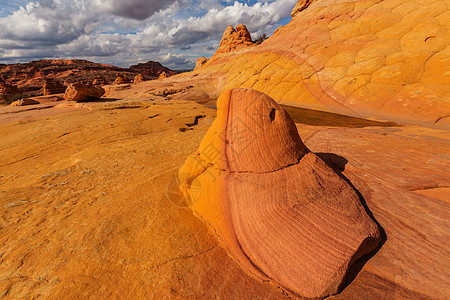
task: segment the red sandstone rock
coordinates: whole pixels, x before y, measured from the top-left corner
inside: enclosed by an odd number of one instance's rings
[[[449,129],[450,104],[449,99],[450,66],[448,59],[450,52],[448,30],[450,23],[448,12],[448,2],[444,0],[414,1],[410,0],[359,1],[335,0],[306,1],[300,0],[293,12],[294,18],[263,43],[253,47],[244,47],[225,54],[223,44],[206,65],[196,71],[200,77],[218,78],[217,95],[228,89],[250,87],[265,93],[280,103],[359,117],[387,120],[403,123],[425,124]],[[232,28],[228,28],[223,38],[233,34]]]
[[[48,96],[48,95],[64,93],[66,89],[66,87],[58,80],[51,78],[45,78],[43,87],[44,93],[43,91],[44,96]]]
[[[141,74],[139,74],[135,76],[133,82],[135,83],[144,82],[145,80],[144,76]]]
[[[297,3],[294,7],[291,13],[292,18],[296,17],[297,14],[307,8],[314,0],[301,0],[297,2]]]
[[[266,95],[251,89],[236,89],[225,92],[218,100],[217,118],[200,144],[199,151],[190,156],[179,172],[181,188],[192,208],[217,234],[231,255],[249,272],[264,280],[271,280],[298,295],[309,298],[322,298],[339,292],[349,269],[358,258],[374,249],[380,242],[379,228],[367,214],[354,189],[317,156],[304,145],[291,118],[276,102]]]
[[[143,75],[148,78],[156,78],[158,77],[160,73],[164,72],[170,76],[178,74],[177,73],[177,72],[170,69],[161,65],[159,62],[153,61],[149,61],[145,63],[140,63],[136,65],[130,66],[129,70],[136,72]]]
[[[158,79],[162,79],[167,78],[167,74],[164,72],[163,72],[159,75]]]
[[[103,86],[108,84],[108,81],[102,76],[96,76],[93,81],[92,84],[95,85],[99,86]]]
[[[6,100],[7,97],[10,96],[14,95],[19,93],[19,89],[15,86],[14,85],[10,85],[0,80],[0,100]]]
[[[193,70],[197,70],[202,66],[208,62],[208,59],[205,57],[204,56],[200,57],[198,60],[197,58],[195,69]]]
[[[120,85],[118,84],[123,84],[130,83],[130,81],[125,74],[121,73],[118,73],[116,78],[113,84]]]
[[[23,106],[39,104],[40,102],[37,101],[32,99],[21,99],[16,101],[15,101],[10,104],[10,106]]]
[[[244,24],[240,24],[236,26],[236,30],[231,24],[227,27],[224,33],[218,49],[213,57],[219,54],[231,52],[245,48],[254,45],[253,40],[252,42],[251,36],[248,30]]]
[[[80,102],[96,100],[105,94],[105,90],[100,87],[91,85],[87,85],[80,83],[73,83],[68,86],[65,92],[64,99],[70,101],[75,101]]]

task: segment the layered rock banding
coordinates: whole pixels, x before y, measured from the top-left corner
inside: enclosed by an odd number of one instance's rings
[[[66,89],[66,86],[65,86],[58,80],[51,78],[45,78],[44,81],[43,90],[43,95],[46,96],[54,94],[57,94],[64,93]]]
[[[19,93],[19,89],[16,86],[8,84],[1,80],[0,81],[0,101],[6,101],[9,96],[12,96]]]
[[[144,76],[141,74],[139,74],[135,76],[133,82],[133,83],[137,83],[144,82],[145,80]]]
[[[101,87],[92,85],[86,85],[82,83],[73,83],[68,86],[65,92],[64,99],[70,101],[82,102],[87,101],[93,101],[98,99],[105,94],[105,90]]]
[[[443,126],[450,112],[450,64],[448,60],[450,56],[450,22],[448,2],[443,0],[417,1],[408,0],[360,1],[334,0],[309,1],[301,0],[291,13],[296,17],[260,45],[236,49],[230,53],[223,53],[222,44],[207,64],[195,71],[199,77],[218,78],[217,94],[226,89],[251,87],[267,94],[279,103],[332,112],[359,117],[380,119],[406,123],[423,124],[429,126]],[[228,36],[232,30],[227,27],[224,36]]]
[[[254,45],[250,33],[247,28],[244,24],[238,24],[235,29],[231,24],[225,30],[218,49],[212,58],[216,57],[220,54],[222,54],[244,49]]]
[[[120,85],[118,84],[123,84],[130,83],[130,81],[126,75],[122,73],[118,73],[117,76],[117,78],[115,79],[113,84]]]
[[[27,99],[22,99],[15,101],[10,104],[10,106],[23,106],[39,104],[41,102],[39,102],[35,100],[26,98]]]
[[[262,279],[273,281],[295,294],[310,298],[320,298],[339,292],[350,267],[358,258],[374,249],[380,243],[380,233],[378,227],[366,212],[353,188],[304,145],[293,122],[285,111],[270,97],[252,89],[233,89],[221,95],[217,104],[217,117],[201,143],[197,152],[189,156],[179,173],[180,187],[193,211],[213,229],[232,257],[238,261],[245,270]]]

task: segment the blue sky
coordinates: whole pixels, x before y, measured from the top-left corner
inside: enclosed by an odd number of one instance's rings
[[[197,58],[201,56],[210,57],[216,50],[223,32],[228,25],[246,24],[254,38],[263,33],[271,34],[278,26],[286,24],[291,20],[290,13],[297,0],[268,0],[264,1],[246,0],[239,1],[227,0],[197,0],[191,1],[179,0],[35,0],[0,0],[0,63],[26,62],[46,58],[52,59],[67,58],[87,59],[95,62],[106,63],[124,67],[154,59],[171,68],[177,69],[192,68]]]

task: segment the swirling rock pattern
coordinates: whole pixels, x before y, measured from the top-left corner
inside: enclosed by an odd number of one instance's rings
[[[267,94],[279,103],[340,113],[353,116],[378,118],[401,122],[410,122],[447,127],[450,113],[450,62],[449,29],[450,23],[449,4],[447,0],[414,1],[410,0],[327,0],[307,1],[301,0],[293,11],[294,18],[290,23],[280,28],[263,44],[224,54],[221,48],[204,67],[194,72],[219,79],[218,90],[222,91],[234,88],[253,88]]]
[[[262,279],[273,281],[295,294],[310,298],[321,298],[338,292],[352,263],[363,255],[374,249],[380,242],[379,228],[367,214],[356,193],[345,181],[304,145],[291,118],[276,102],[263,93],[250,89],[233,89],[222,94],[218,101],[217,118],[202,141],[197,152],[191,155],[179,172],[182,191],[196,214],[210,225],[230,254],[245,270]]]

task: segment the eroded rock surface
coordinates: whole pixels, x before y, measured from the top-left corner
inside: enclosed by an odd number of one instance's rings
[[[113,84],[117,85],[130,83],[130,81],[128,77],[124,74],[123,73],[119,73],[118,72],[117,77],[114,81]]]
[[[89,101],[97,100],[98,99],[105,94],[105,90],[99,86],[87,85],[80,83],[75,83],[73,84],[69,84],[65,92],[64,97],[65,100],[78,102]]]
[[[43,95],[46,96],[54,94],[57,94],[64,93],[66,89],[66,86],[65,86],[58,80],[51,78],[45,78],[44,81],[43,90]]]
[[[204,76],[211,76],[220,78],[219,91],[235,88],[251,88],[264,92],[280,103],[322,110],[360,117],[366,117],[434,126],[449,126],[445,116],[450,115],[450,62],[450,31],[449,2],[444,0],[419,1],[407,0],[387,0],[383,1],[363,0],[354,1],[342,0],[302,1],[298,5],[302,8],[291,22],[278,30],[263,44],[222,54],[221,46],[211,60],[194,73]],[[224,35],[233,34],[233,30],[229,28]]]
[[[236,89],[225,92],[218,100],[218,116],[202,141],[198,151],[189,157],[179,172],[181,187],[193,210],[213,228],[230,253],[246,270],[260,278],[272,281],[300,296],[311,298],[321,298],[338,292],[352,263],[378,246],[380,239],[379,229],[366,212],[353,188],[304,145],[299,136],[295,125],[287,113],[271,98],[252,89]]]

